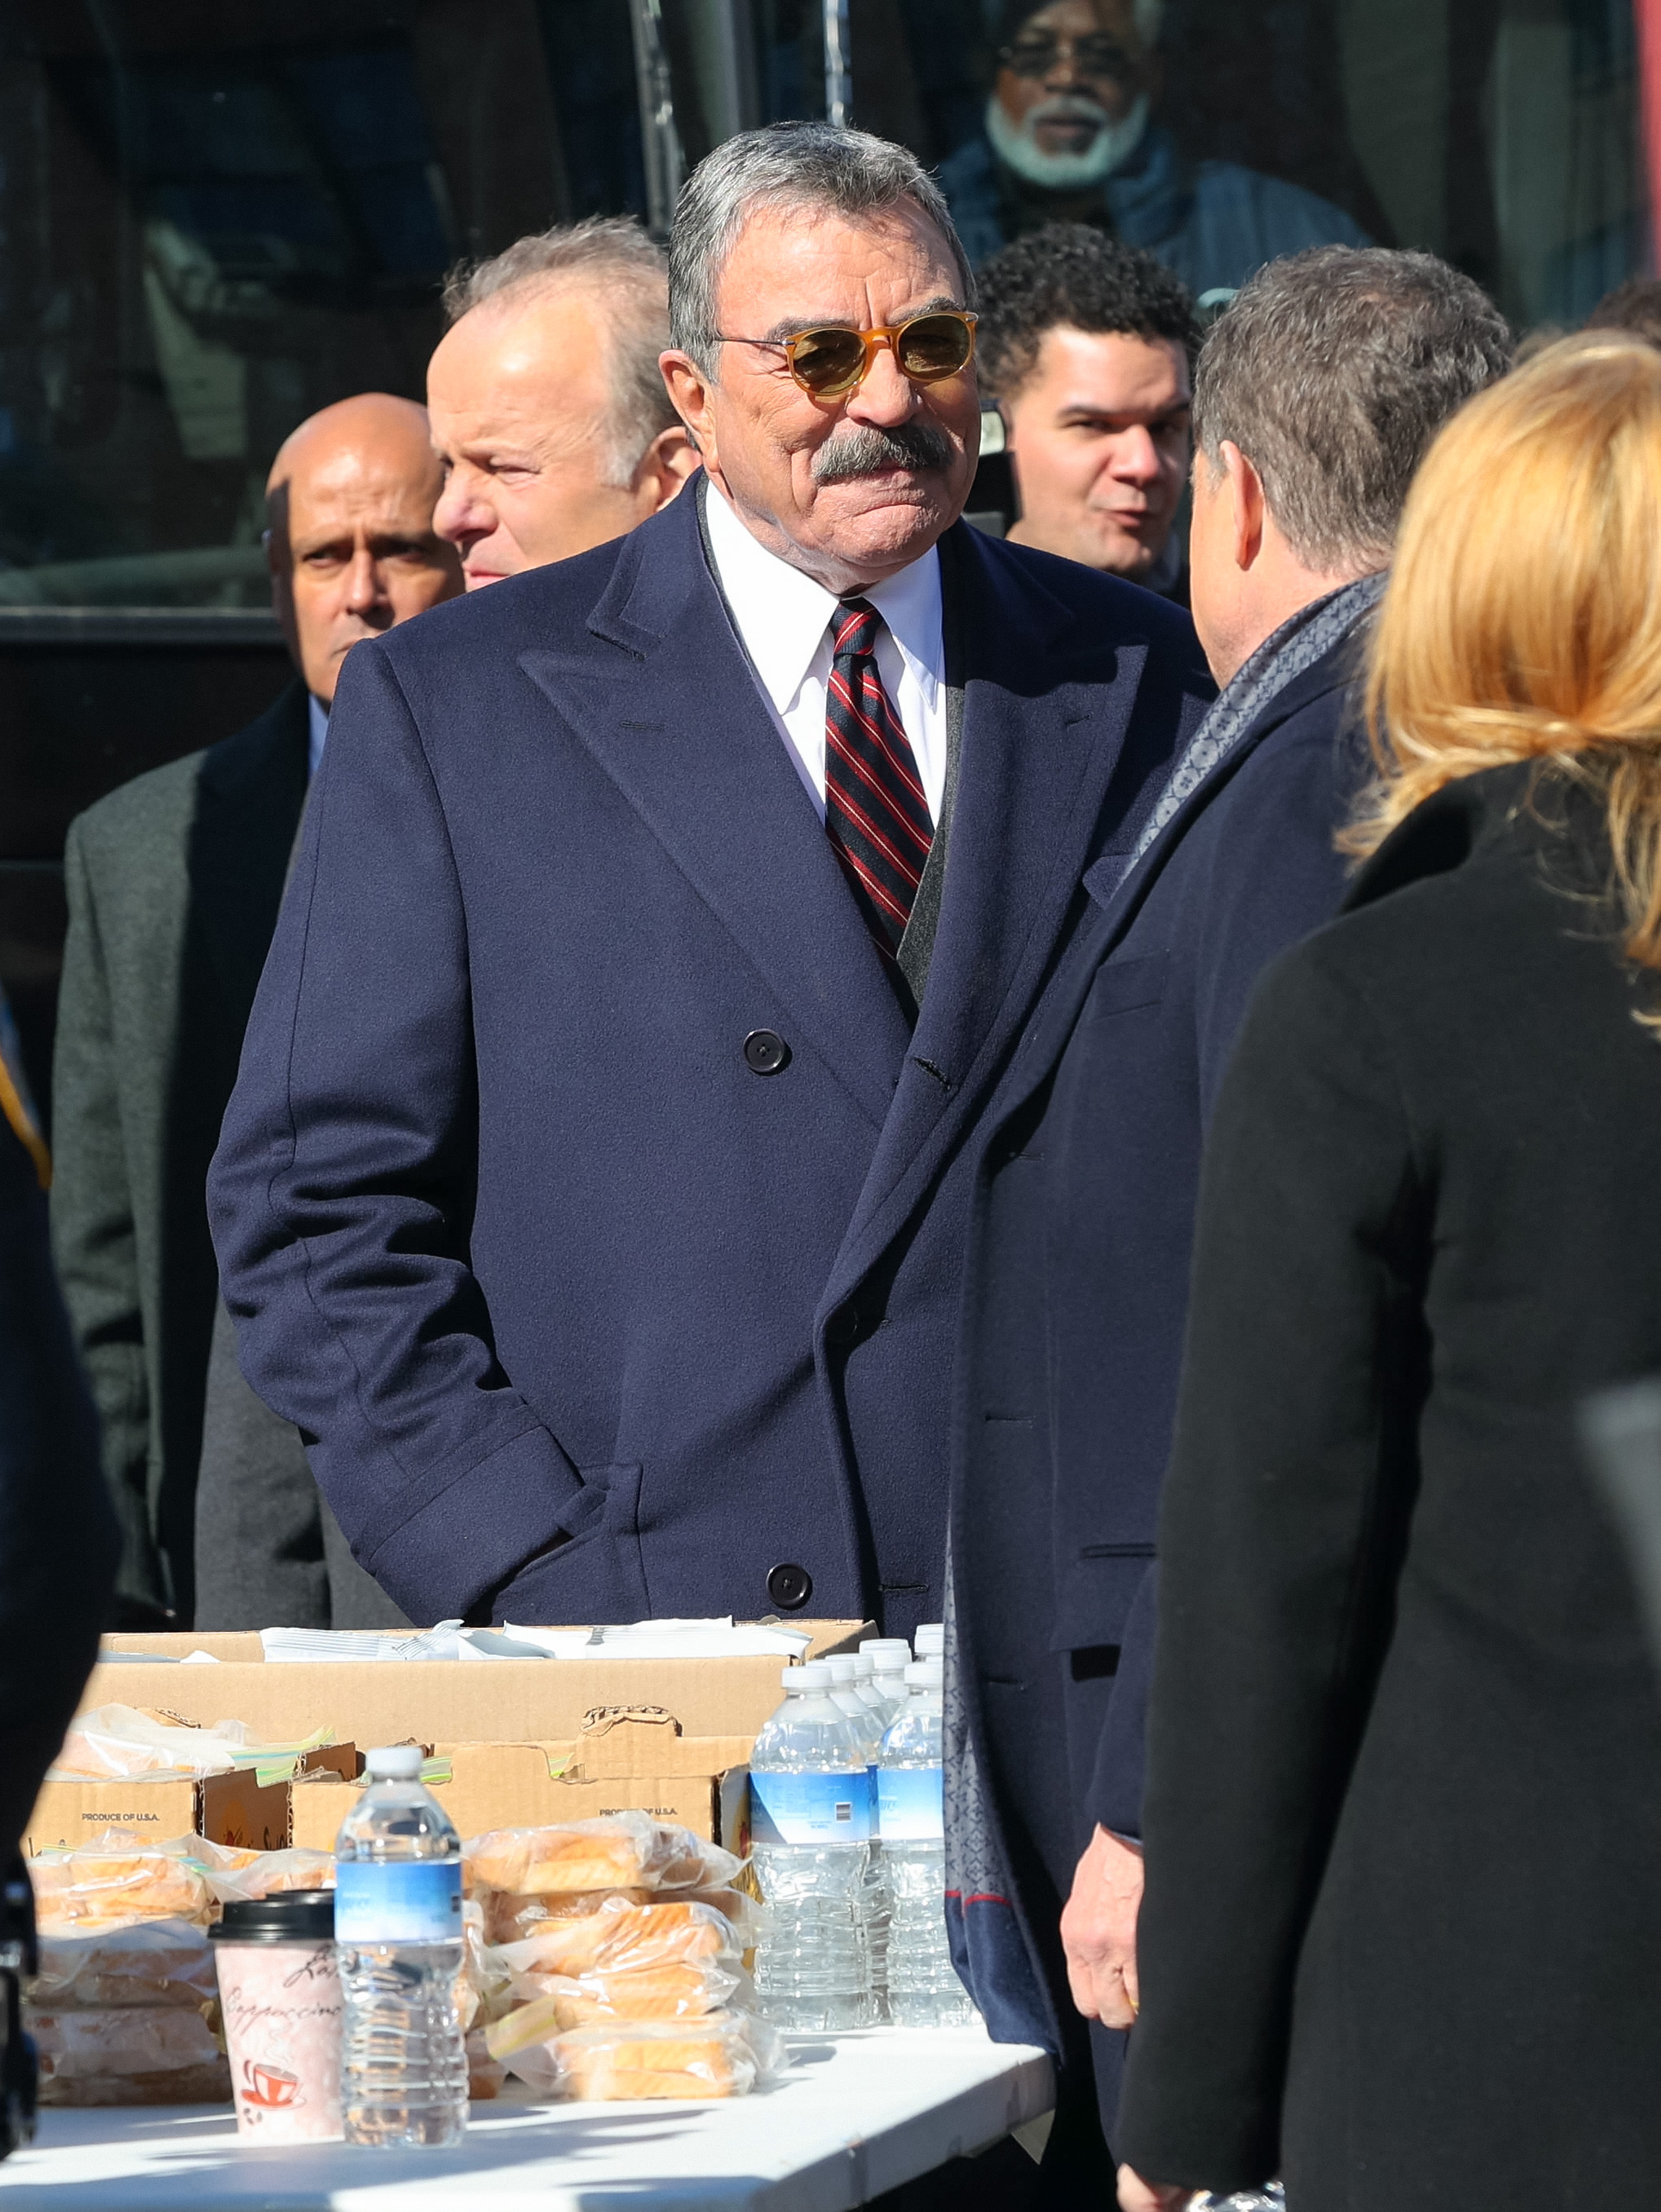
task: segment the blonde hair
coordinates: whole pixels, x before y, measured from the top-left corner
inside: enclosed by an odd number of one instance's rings
[[[1467,404],[1433,441],[1404,506],[1396,557],[1371,647],[1366,706],[1378,777],[1342,842],[1350,852],[1369,854],[1413,808],[1451,781],[1506,763],[1530,761],[1599,792],[1605,805],[1628,959],[1661,969],[1661,349],[1608,331],[1563,339]],[[1640,1017],[1661,1029],[1661,1012]]]

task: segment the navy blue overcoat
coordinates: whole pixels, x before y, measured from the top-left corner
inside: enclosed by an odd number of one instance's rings
[[[1204,1125],[1253,986],[1269,959],[1335,912],[1348,875],[1335,842],[1366,768],[1353,684],[1360,649],[1353,634],[1287,684],[1249,723],[1221,763],[1203,774],[1129,872],[1110,854],[1086,873],[1092,913],[1074,936],[983,1124],[974,1177],[952,1519],[959,1727],[983,1781],[982,1833],[952,1912],[959,1964],[996,2036],[1048,2044],[1089,2080],[1086,2030],[1068,1994],[1058,1923],[1075,1865],[1097,1822],[1130,1837],[1140,1834],[1145,1714],[1155,1603],[1154,1535],[1180,1366]],[[1110,2128],[1125,2038],[1095,2030],[1095,2070]]]
[[[312,1463],[356,1557],[414,1620],[479,1614],[569,1624],[808,1608],[905,1631],[942,1609],[949,1396],[966,1219],[965,1145],[1084,900],[1080,878],[1098,856],[1128,842],[1211,689],[1187,617],[1135,587],[955,528],[941,544],[964,736],[942,905],[921,1019],[910,1028],[724,611],[688,496],[624,539],[440,607],[351,653],[210,1186],[213,1227],[244,1367],[258,1392],[310,1437]],[[784,1065],[759,1073],[744,1048],[757,1030],[783,1040]]]

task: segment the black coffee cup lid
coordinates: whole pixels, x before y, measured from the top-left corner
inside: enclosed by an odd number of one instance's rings
[[[221,1921],[209,1931],[212,1938],[226,1942],[332,1942],[334,1936],[334,1893],[332,1889],[280,1892],[261,1899],[227,1903]]]

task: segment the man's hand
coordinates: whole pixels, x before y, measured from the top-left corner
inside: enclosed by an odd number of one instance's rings
[[[1190,2201],[1194,2193],[1184,2187],[1160,2185],[1146,2182],[1126,2164],[1117,2169],[1117,2194],[1121,2212],[1179,2212]]]
[[[1141,1851],[1098,1826],[1076,1870],[1072,1892],[1062,1917],[1061,1928],[1073,1999],[1082,2014],[1115,2029],[1133,2027],[1139,2005],[1135,1958],[1136,1923],[1144,1882]]]

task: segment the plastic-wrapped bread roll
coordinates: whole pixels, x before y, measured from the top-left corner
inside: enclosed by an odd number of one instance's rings
[[[198,2012],[215,2000],[218,1985],[210,1944],[205,1929],[182,1920],[161,1920],[86,1936],[43,1936],[39,1948],[39,1970],[28,1990],[29,2002],[46,2010],[169,2006]]]
[[[766,2024],[745,2014],[715,2014],[693,2022],[638,2022],[564,2032],[500,2055],[506,2068],[538,2092],[574,2099],[611,2100],[724,2098],[744,2094],[784,2069],[782,2042]]]
[[[740,1968],[706,1960],[674,1962],[619,1972],[565,1977],[529,1972],[515,1976],[515,1994],[528,1999],[518,2033],[525,2042],[541,2039],[550,2027],[561,2031],[618,2020],[664,2021],[697,2018],[725,2009],[734,2001],[753,2002],[753,1990]],[[522,2015],[509,2012],[500,2024],[509,2033]]]
[[[544,1923],[524,1940],[501,1947],[496,1954],[514,1974],[576,1975],[596,1971],[637,1971],[678,1962],[725,1960],[736,1965],[740,1953],[739,1930],[732,1919],[705,1901],[666,1900],[639,1905],[605,1899],[593,1914],[582,1917]]]
[[[27,2024],[40,2054],[41,2103],[52,2105],[101,2105],[159,2102],[227,2101],[231,2094],[229,2074],[218,2041],[204,2013],[179,2007],[130,2007],[102,2010],[29,2010]]]
[[[643,1813],[627,1812],[563,1826],[496,1831],[471,1839],[463,1846],[465,1861],[472,1887],[527,1896],[607,1889],[639,1888],[655,1893],[715,1887],[731,1881],[741,1862],[678,1824],[659,1822]]]
[[[552,2047],[562,2094],[576,2100],[609,2100],[725,2098],[747,2094],[755,2082],[755,2068],[746,2044],[714,2027],[695,2033],[683,2027],[649,2028],[642,2025],[626,2036],[612,2029],[585,2030],[561,2038]]]
[[[216,1915],[217,1903],[205,1873],[192,1861],[164,1850],[136,1850],[122,1852],[75,1850],[42,1855],[28,1861],[39,1930],[45,1936],[82,1936],[130,1926],[144,1920],[179,1919],[204,1927]]]
[[[614,1899],[632,1905],[648,1903],[655,1893],[639,1887],[569,1893],[553,1893],[538,1896],[495,1891],[477,1880],[468,1866],[465,1876],[469,1893],[478,1897],[483,1907],[485,1941],[494,1944],[511,1944],[538,1932],[548,1921],[588,1917]]]

